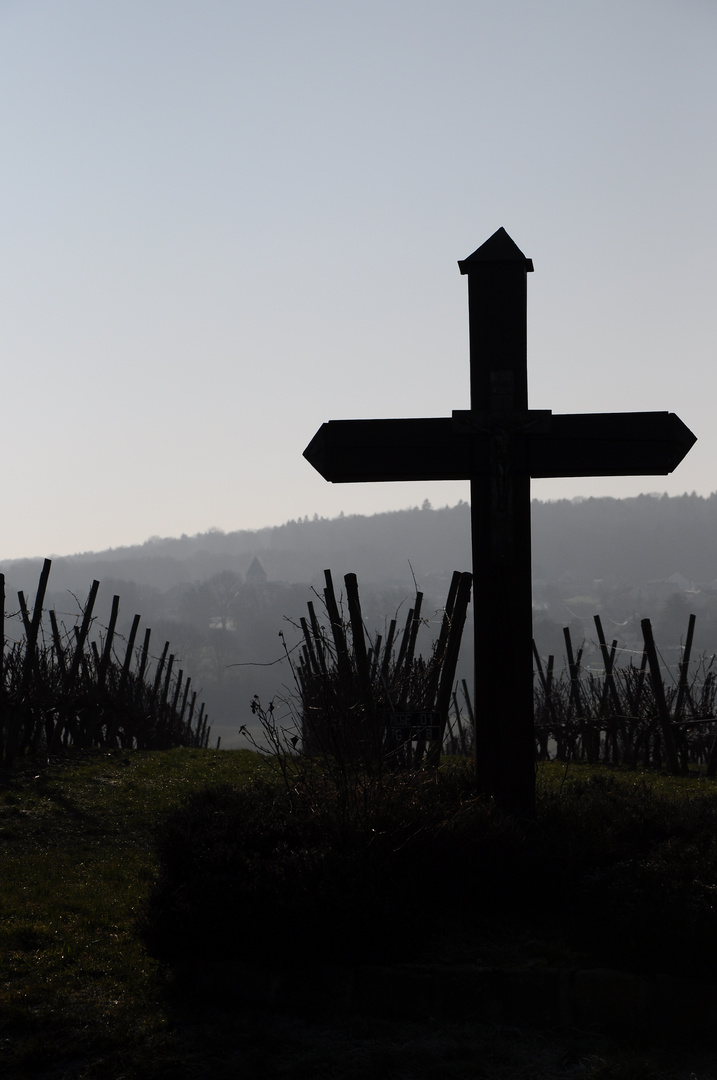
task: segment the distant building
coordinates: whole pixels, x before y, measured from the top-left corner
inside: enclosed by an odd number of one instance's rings
[[[264,585],[267,580],[267,574],[256,556],[254,558],[245,575],[245,581],[247,585],[256,586]]]

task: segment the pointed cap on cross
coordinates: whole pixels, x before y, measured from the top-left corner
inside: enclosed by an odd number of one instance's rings
[[[522,262],[527,272],[532,272],[534,268],[532,259],[527,258],[502,226],[483,244],[464,260],[458,262],[461,274],[469,274],[474,264],[481,263],[511,262]]]

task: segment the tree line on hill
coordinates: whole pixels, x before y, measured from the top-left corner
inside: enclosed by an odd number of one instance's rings
[[[410,576],[409,561],[418,580],[470,567],[470,508],[466,502],[434,510],[426,500],[422,507],[370,515],[342,515],[331,519],[307,516],[275,527],[227,532],[215,529],[192,537],[166,538],[154,537],[139,545],[53,558],[53,577],[61,589],[77,589],[90,577],[119,579],[165,591],[188,582],[200,581],[224,569],[244,574],[257,556],[269,580],[296,584],[318,582],[325,566],[344,567],[365,581],[402,583]],[[606,497],[532,502],[534,578],[555,581],[567,573],[581,572],[591,579],[613,578],[629,584],[666,579],[677,571],[690,580],[706,583],[717,577],[717,495],[644,495],[623,499]],[[33,587],[46,552],[33,559],[0,560],[0,568],[26,589]]]

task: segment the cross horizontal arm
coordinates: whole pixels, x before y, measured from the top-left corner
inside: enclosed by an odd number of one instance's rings
[[[463,480],[487,474],[491,470],[492,450],[498,437],[509,438],[514,471],[534,477],[633,475],[665,475],[673,471],[697,439],[677,416],[668,412],[554,415],[528,412],[522,415],[474,414],[475,425],[466,424],[467,411],[448,418],[331,421],[322,425],[303,454],[324,478],[334,483],[423,480]]]
[[[664,412],[576,414],[553,414],[549,433],[532,438],[529,450],[530,474],[532,478],[634,475],[666,475],[674,470],[696,441],[696,437],[676,414]]]
[[[331,421],[322,425],[304,452],[304,456],[325,479],[335,483],[348,482],[466,479],[474,472],[488,467],[490,450],[488,442],[456,432],[452,418],[444,418]]]

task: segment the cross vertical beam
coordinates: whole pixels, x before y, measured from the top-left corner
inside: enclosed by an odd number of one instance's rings
[[[532,816],[535,802],[535,755],[533,722],[530,476],[525,466],[525,431],[528,421],[527,354],[527,274],[534,267],[502,229],[458,267],[468,277],[470,339],[471,427],[489,434],[491,446],[489,472],[471,477],[471,523],[472,535],[475,689],[474,699],[476,768],[479,785],[504,809],[522,816]]]

